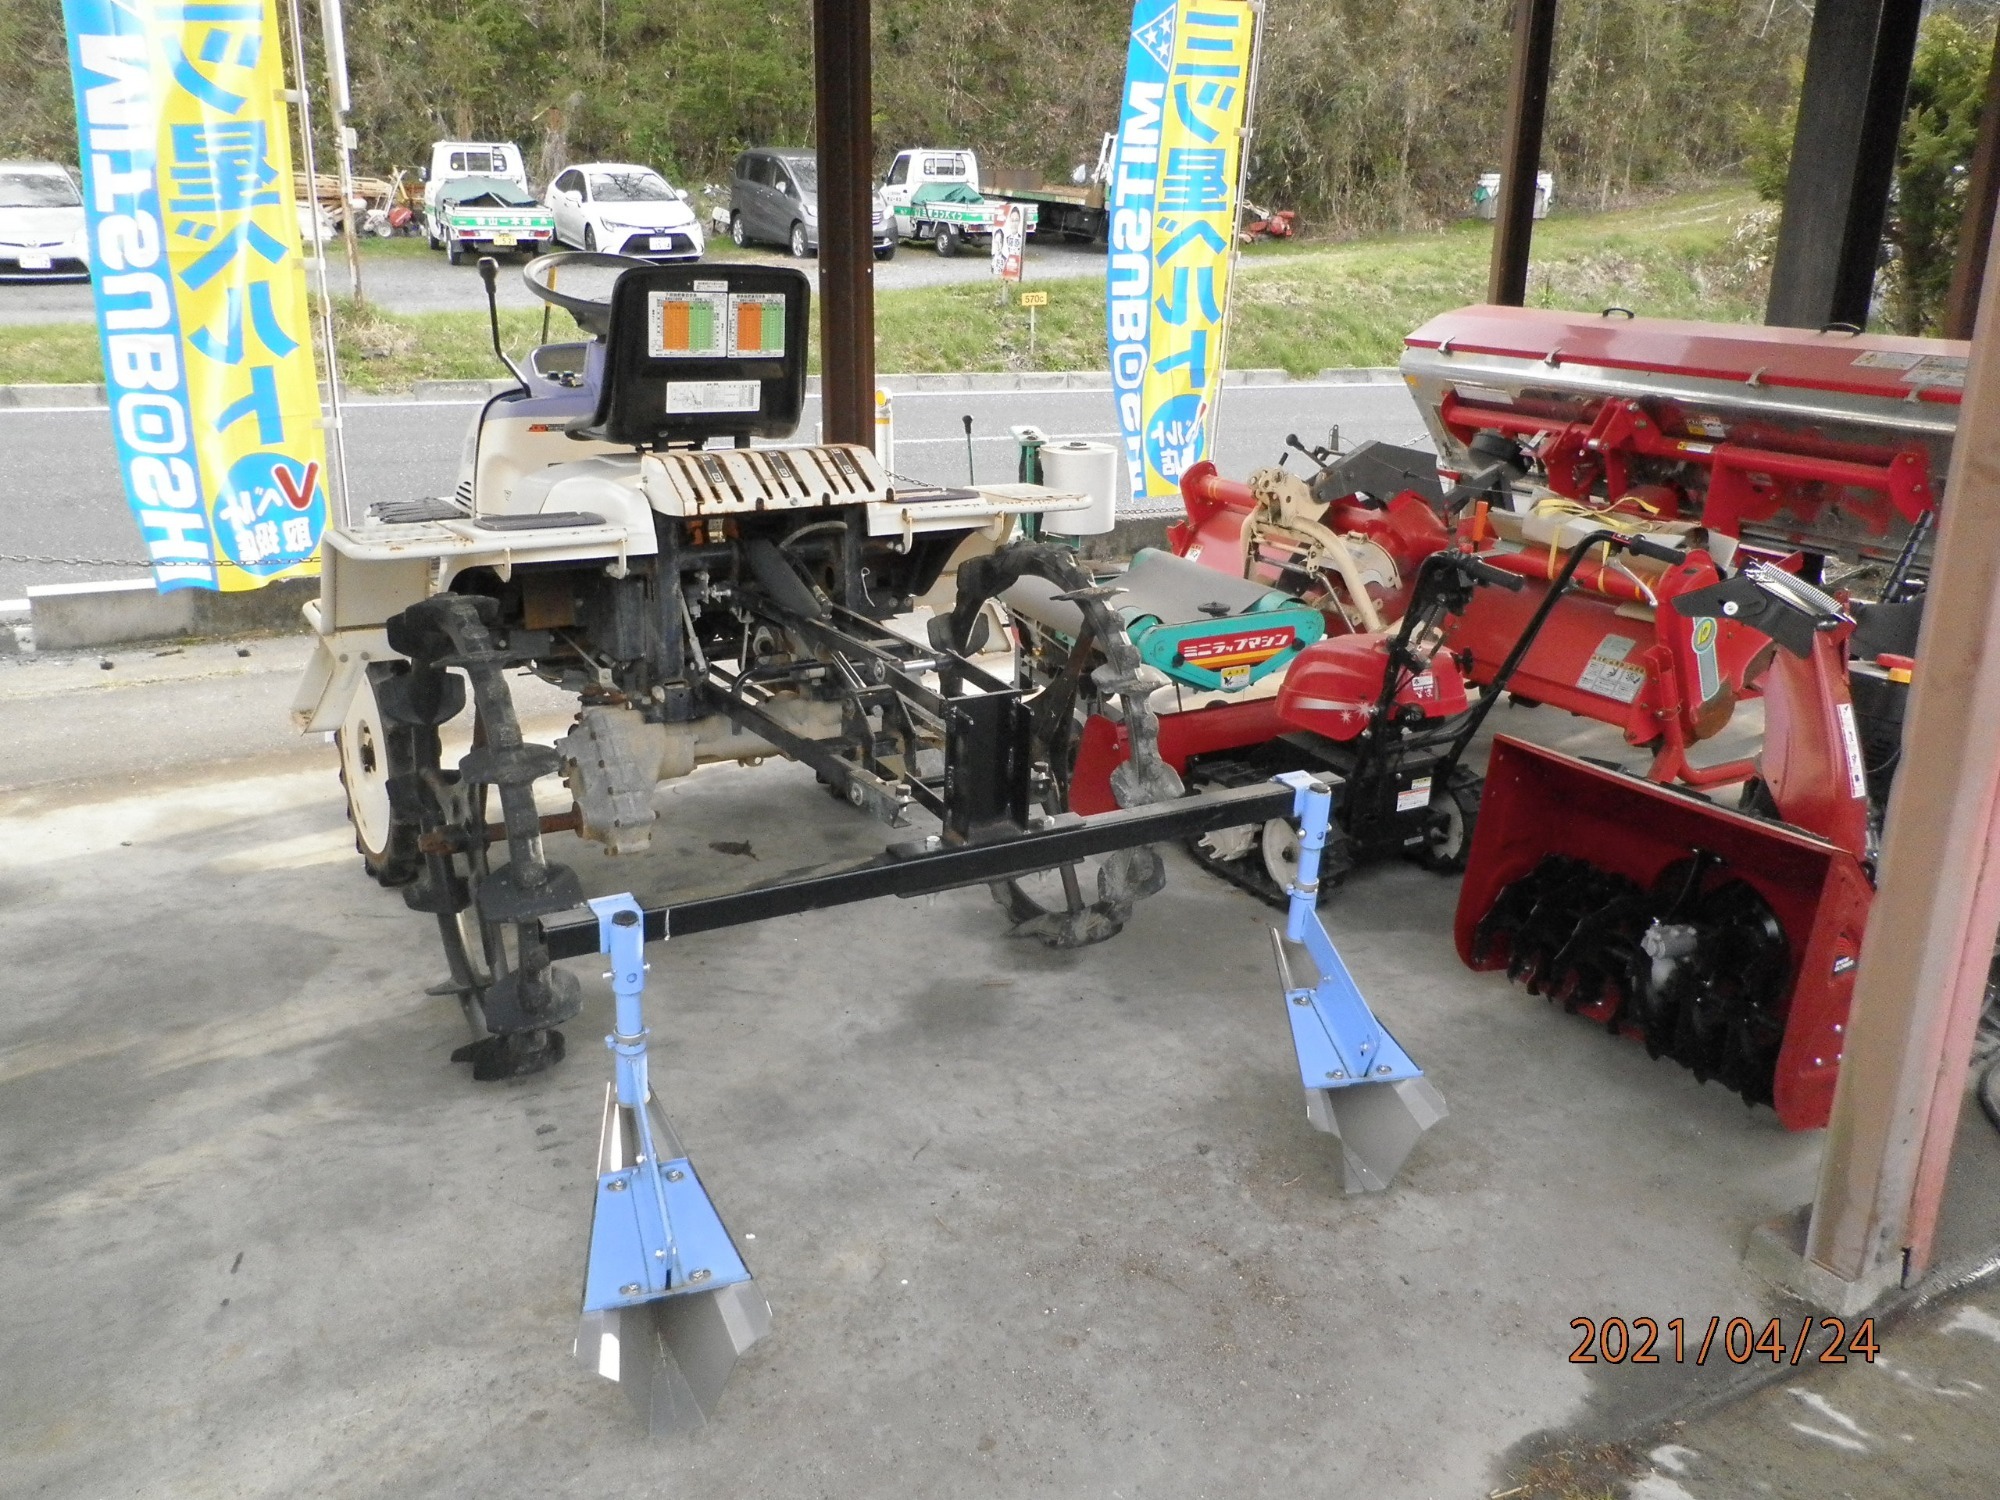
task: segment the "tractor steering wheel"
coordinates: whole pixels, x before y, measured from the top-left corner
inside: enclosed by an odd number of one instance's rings
[[[598,339],[607,338],[610,315],[610,283],[627,268],[650,267],[655,263],[640,257],[596,251],[563,251],[534,258],[523,267],[522,276],[530,290],[542,300],[569,313],[581,328]],[[558,272],[581,271],[593,268],[611,271],[614,275],[579,278],[583,286],[602,285],[603,297],[591,297],[557,289]]]

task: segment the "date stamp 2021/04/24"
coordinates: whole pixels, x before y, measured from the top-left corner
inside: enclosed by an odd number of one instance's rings
[[[1741,1366],[1765,1356],[1774,1364],[1845,1364],[1852,1358],[1872,1364],[1878,1353],[1874,1318],[1861,1318],[1850,1327],[1848,1320],[1832,1316],[1800,1319],[1796,1332],[1788,1336],[1784,1319],[1773,1317],[1761,1325],[1746,1317],[1723,1318],[1711,1315],[1705,1326],[1677,1317],[1663,1323],[1650,1317],[1573,1318],[1569,1326],[1580,1337],[1568,1360],[1579,1364],[1705,1364],[1713,1357]]]

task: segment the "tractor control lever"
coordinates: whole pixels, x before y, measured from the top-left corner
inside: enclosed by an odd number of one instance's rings
[[[482,256],[478,262],[478,268],[485,290],[489,314],[489,326],[493,350],[500,361],[513,375],[525,396],[532,396],[532,391],[521,370],[502,348],[497,307],[497,288],[498,262],[493,256]]]
[[[1295,433],[1286,436],[1286,447],[1299,452],[1314,462],[1317,467],[1323,469],[1329,466],[1337,455],[1327,448],[1311,448],[1304,444]]]

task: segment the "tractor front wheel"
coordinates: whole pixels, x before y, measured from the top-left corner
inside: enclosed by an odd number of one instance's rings
[[[394,722],[384,714],[376,693],[379,684],[409,671],[405,663],[372,664],[355,693],[335,738],[340,776],[356,846],[368,875],[385,887],[401,887],[416,879],[422,868],[417,819],[399,815],[389,784],[392,777],[413,775],[435,757],[436,729]],[[421,737],[428,735],[431,744],[428,758]]]

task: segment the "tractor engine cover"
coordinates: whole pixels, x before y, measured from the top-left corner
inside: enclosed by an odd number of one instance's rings
[[[1286,724],[1344,743],[1365,732],[1380,697],[1388,658],[1385,638],[1372,635],[1327,637],[1302,653],[1289,671],[1278,696],[1278,713]],[[1464,712],[1471,706],[1464,679],[1454,658],[1440,651],[1423,672],[1410,675],[1393,699],[1397,712],[1406,717],[1445,718]]]

